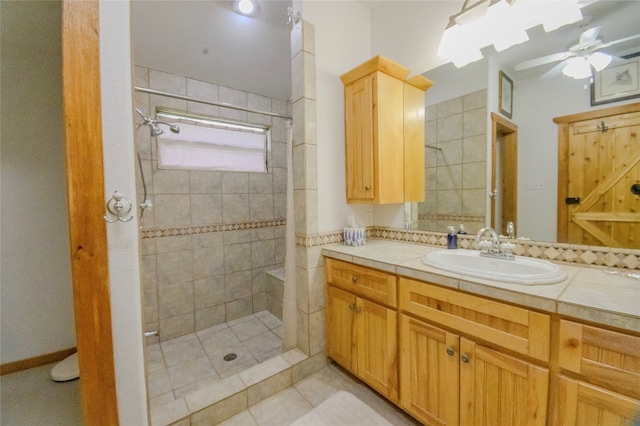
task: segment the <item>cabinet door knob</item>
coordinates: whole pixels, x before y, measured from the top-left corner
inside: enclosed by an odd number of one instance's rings
[[[360,313],[361,312],[361,308],[360,307],[356,307],[356,313]]]
[[[467,354],[463,354],[461,357],[462,362],[467,363],[471,360],[470,359],[468,355]]]
[[[354,275],[352,275],[352,282],[355,283],[358,281],[358,277]]]
[[[354,309],[354,305],[353,304],[349,304],[348,307],[351,311],[352,310]]]
[[[454,348],[450,347],[446,349],[446,353],[450,356],[454,356],[455,354]]]
[[[365,185],[364,188],[365,192],[366,191],[370,190],[370,186],[369,185]]]

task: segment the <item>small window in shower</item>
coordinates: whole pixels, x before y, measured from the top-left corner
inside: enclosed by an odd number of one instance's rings
[[[158,168],[165,169],[210,170],[253,172],[268,172],[268,154],[270,147],[270,127],[230,121],[169,110],[158,109],[157,114],[158,120],[178,125],[180,129],[179,133],[165,132],[157,137],[158,147]]]

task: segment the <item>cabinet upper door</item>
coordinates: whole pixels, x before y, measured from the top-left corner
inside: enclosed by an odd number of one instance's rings
[[[345,87],[345,152],[347,201],[356,200],[368,200],[373,201],[376,188],[374,176],[374,104],[376,78],[375,73],[364,77],[357,81]]]
[[[459,424],[459,336],[400,313],[400,390],[401,406],[419,420],[427,425],[455,426]]]
[[[548,370],[482,346],[466,339],[460,338],[460,408],[460,425],[488,426],[537,425],[542,426],[546,424],[549,374]]]

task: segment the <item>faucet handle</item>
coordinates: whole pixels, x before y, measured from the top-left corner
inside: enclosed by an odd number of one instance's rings
[[[487,240],[480,240],[478,243],[481,249],[481,253],[489,253],[489,249],[493,246],[493,243],[491,241]]]
[[[508,259],[514,258],[513,251],[515,249],[516,245],[512,243],[508,243],[506,242],[500,244],[500,248],[506,258],[510,258]]]

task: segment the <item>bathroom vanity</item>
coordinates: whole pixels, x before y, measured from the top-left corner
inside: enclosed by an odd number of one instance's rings
[[[372,240],[364,247],[330,246],[324,248],[327,298],[327,355],[425,425],[536,425],[629,424],[640,414],[640,281],[622,275],[607,275],[602,269],[563,266],[567,276],[557,283],[540,285],[520,284],[466,276],[426,265],[421,259],[439,248],[384,240]]]

